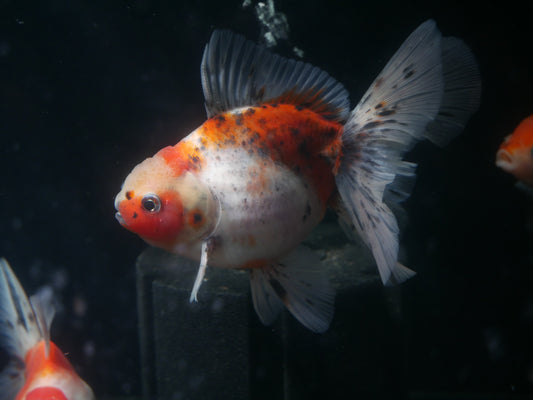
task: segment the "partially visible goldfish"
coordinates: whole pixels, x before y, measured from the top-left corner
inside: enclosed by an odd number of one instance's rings
[[[55,311],[52,304],[51,291],[47,290],[42,291],[28,299],[24,290],[6,260],[2,258],[0,262],[0,347],[9,355],[9,361],[4,370],[0,372],[0,400],[95,400],[92,389],[77,374],[70,363],[61,351],[50,339],[50,327]]]
[[[254,308],[264,324],[271,324],[284,305],[303,324],[314,332],[324,332],[328,327],[333,315],[334,293],[325,270],[315,254],[300,244],[322,219],[328,206],[336,209],[343,225],[356,232],[372,252],[384,284],[395,284],[413,276],[414,272],[398,263],[398,223],[387,203],[394,205],[408,197],[410,184],[415,175],[415,164],[401,160],[418,140],[428,139],[441,146],[460,132],[480,102],[480,78],[473,55],[463,42],[454,38],[443,38],[432,20],[424,23],[408,37],[351,112],[347,90],[324,71],[305,63],[279,57],[229,31],[215,31],[205,49],[201,67],[202,81],[208,120],[174,146],[168,146],[135,167],[126,179],[115,200],[116,216],[121,225],[138,235],[150,244],[199,261],[200,266],[190,299],[195,301],[207,266],[247,269],[250,273]]]
[[[510,135],[506,136],[496,155],[496,165],[505,171],[513,175],[521,182],[533,187],[533,114],[523,120]]]

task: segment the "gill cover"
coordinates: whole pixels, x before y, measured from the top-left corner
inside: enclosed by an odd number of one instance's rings
[[[219,218],[219,204],[207,185],[200,181],[197,176],[190,172],[186,172],[177,179],[176,186],[176,190],[180,196],[183,209],[183,225],[179,240],[183,243],[192,242],[209,235],[215,228]]]

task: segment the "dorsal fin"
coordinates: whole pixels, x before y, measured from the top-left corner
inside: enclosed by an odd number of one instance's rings
[[[201,67],[202,83],[208,117],[240,107],[255,106],[266,103],[279,103],[300,105],[320,114],[333,121],[344,122],[349,115],[349,98],[347,90],[338,82],[323,71],[306,63],[285,58],[271,53],[261,46],[246,40],[241,36],[226,30],[215,30],[205,48]]]

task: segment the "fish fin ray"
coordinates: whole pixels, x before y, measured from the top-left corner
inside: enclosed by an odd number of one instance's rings
[[[16,386],[16,393],[21,388],[24,382],[24,361],[27,351],[37,344],[42,338],[42,333],[39,326],[32,306],[23,288],[6,260],[1,257],[0,262],[0,346],[10,358],[7,366],[0,374],[0,399],[6,399],[11,398],[6,394],[12,392]]]
[[[400,263],[396,263],[396,267],[392,273],[391,277],[387,283],[390,286],[401,283],[415,276],[416,272],[407,267]]]
[[[35,294],[30,297],[30,302],[34,311],[38,325],[45,343],[46,356],[50,355],[50,330],[53,319],[55,315],[55,308],[53,304],[53,290],[48,285],[42,288]]]
[[[478,66],[474,56],[469,48],[460,39],[453,37],[443,37],[442,42],[442,58],[443,68],[444,90],[441,106],[435,120],[429,123],[424,134],[427,139],[439,146],[444,146],[464,129],[469,118],[479,108],[481,93],[481,81]]]
[[[532,187],[525,183],[521,181],[519,181],[515,183],[515,187],[530,198],[533,199],[533,187]]]
[[[25,369],[24,361],[17,356],[11,355],[7,364],[0,373],[0,400],[13,400],[24,385],[25,379],[24,375]]]
[[[336,177],[338,190],[358,233],[372,252],[384,284],[403,281],[410,276],[401,265],[397,263],[399,227],[396,218],[385,201],[390,201],[392,207],[408,197],[414,184],[416,164],[405,161],[401,158],[419,140],[427,138],[437,142],[444,142],[442,126],[453,121],[463,124],[476,107],[469,103],[464,112],[440,120],[435,123],[433,132],[427,130],[429,124],[439,119],[439,110],[457,96],[453,94],[457,86],[453,78],[459,76],[456,82],[466,84],[469,78],[475,81],[478,77],[475,72],[465,72],[460,67],[458,72],[442,61],[443,56],[450,60],[470,57],[471,53],[465,46],[454,41],[441,45],[442,39],[434,21],[428,20],[417,28],[404,42],[372,84],[350,115],[343,133],[343,156]],[[478,83],[473,82],[470,89],[466,89],[459,96],[471,95],[471,99],[476,99]],[[468,60],[464,62],[466,69],[471,68],[473,64]]]
[[[271,323],[279,312],[281,305],[284,304],[294,317],[301,323],[313,332],[322,333],[327,330],[333,317],[334,307],[334,290],[329,281],[326,270],[316,255],[308,248],[301,246],[278,262],[273,262],[262,267],[251,271],[251,282],[254,306],[262,321]]]
[[[254,307],[262,323],[267,326],[271,325],[275,320],[283,308],[283,303],[272,287],[268,282],[269,278],[268,273],[262,268],[250,269],[250,281],[252,296]]]
[[[6,260],[2,258],[0,262],[0,333],[4,341],[6,347],[11,353],[21,357],[23,359],[27,351],[42,339],[42,333],[33,309],[31,304],[23,288]]]
[[[202,83],[208,117],[240,107],[253,106],[268,103],[278,103],[299,105],[316,112],[331,120],[344,123],[349,113],[349,94],[343,86],[325,72],[304,62],[285,58],[271,53],[263,47],[246,40],[241,36],[226,30],[215,30],[204,51],[201,68]]]

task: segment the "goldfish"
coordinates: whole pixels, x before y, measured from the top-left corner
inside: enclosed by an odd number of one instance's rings
[[[1,257],[0,262],[0,346],[7,352],[9,359],[7,366],[0,373],[0,400],[95,400],[94,395],[89,385],[78,376],[71,364],[55,343],[50,340],[50,328],[55,312],[52,302],[52,294],[50,288],[43,290],[28,298],[20,283],[6,260]]]
[[[285,306],[300,323],[319,334],[327,330],[333,318],[335,291],[318,256],[301,243],[323,218],[328,208],[337,211],[340,223],[351,237],[361,239],[373,254],[382,282],[386,285],[401,283],[415,273],[398,262],[399,228],[393,211],[409,196],[417,165],[402,159],[417,141],[426,139],[442,146],[460,132],[479,105],[480,81],[476,60],[470,50],[460,39],[442,36],[432,19],[419,26],[403,43],[371,85],[355,108],[351,109],[348,90],[326,72],[307,63],[281,57],[231,31],[215,29],[205,48],[201,64],[201,78],[208,120],[176,144],[165,147],[133,168],[124,181],[114,203],[118,222],[151,245],[199,262],[199,267],[189,301],[196,301],[207,267],[237,268],[249,271],[253,304],[259,319],[269,326]]]
[[[515,176],[521,182],[533,188],[533,115],[531,115],[520,122],[520,123],[512,133],[505,137],[496,154],[496,165],[505,171]]]

